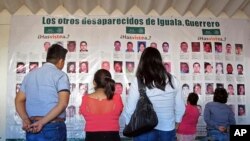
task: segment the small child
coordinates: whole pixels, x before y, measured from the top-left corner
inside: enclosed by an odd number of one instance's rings
[[[185,113],[183,116],[182,120],[179,125],[177,129],[177,140],[180,141],[194,141],[196,136],[196,128],[198,121],[198,119],[200,115],[199,108],[198,110],[197,103],[199,98],[197,94],[195,93],[191,93],[188,95],[186,108]]]

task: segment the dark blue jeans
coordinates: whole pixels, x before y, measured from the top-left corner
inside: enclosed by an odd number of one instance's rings
[[[154,129],[154,130],[151,131],[140,135],[133,138],[133,141],[174,141],[176,140],[175,136],[176,138],[176,132],[175,130],[169,131],[162,131]]]
[[[213,141],[229,141],[229,133],[225,133],[221,132],[218,130],[208,130],[208,140]]]
[[[64,122],[56,122],[54,123],[50,123],[45,125],[42,130],[38,133],[34,133],[26,132],[26,141],[65,141],[67,140],[67,136],[66,125]]]

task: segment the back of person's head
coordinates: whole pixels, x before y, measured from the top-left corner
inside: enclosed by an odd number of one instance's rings
[[[95,90],[99,88],[101,88],[105,89],[105,93],[107,97],[108,100],[112,99],[114,94],[115,88],[115,82],[112,78],[110,72],[104,69],[101,69],[97,71],[94,76],[94,81],[96,85],[95,86]]]
[[[189,93],[187,100],[191,105],[197,105],[197,103],[199,99],[198,95],[195,93]]]
[[[223,88],[219,87],[220,88],[216,88],[214,94],[213,101],[216,102],[223,103],[227,103],[228,95],[227,91]]]
[[[63,48],[61,45],[57,44],[53,44],[48,50],[46,60],[48,62],[55,64],[61,59],[65,60],[67,52],[68,52],[67,49]]]
[[[148,47],[142,52],[141,57],[138,66],[136,74],[137,77],[140,78],[144,79],[144,81],[145,85],[149,88],[153,88],[154,87],[158,88],[162,90],[165,90],[166,82],[166,77],[167,77],[170,84],[173,87],[171,80],[171,74],[167,72],[164,66],[160,52],[155,48],[151,47]]]

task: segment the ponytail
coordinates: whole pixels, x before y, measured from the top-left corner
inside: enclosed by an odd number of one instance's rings
[[[111,77],[111,76],[110,72],[104,69],[101,69],[97,71],[94,76],[94,81],[96,82],[96,86],[95,89],[102,88],[104,89],[105,95],[106,95],[108,100],[111,100],[113,97],[115,89],[115,82]]]
[[[115,89],[115,82],[112,78],[108,77],[106,77],[104,78],[106,83],[105,84],[105,93],[107,97],[108,100],[111,100],[113,97]]]

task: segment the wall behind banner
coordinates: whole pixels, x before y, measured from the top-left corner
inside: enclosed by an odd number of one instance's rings
[[[0,98],[0,109],[1,113],[0,120],[0,141],[5,139],[5,135],[6,135],[5,131],[6,127],[5,128],[6,122],[6,112],[8,109],[8,107],[6,107],[6,100],[8,96],[7,89],[7,83],[8,77],[7,79],[8,61],[7,63],[8,57],[8,51],[9,33],[10,29],[11,15],[7,12],[5,10],[0,13],[0,38],[1,36],[0,43],[0,91],[1,89]],[[247,72],[246,70],[250,70],[249,67],[249,62],[250,46],[245,46],[245,53],[247,60],[246,60],[245,72]],[[60,7],[55,11],[54,11],[52,15],[60,15],[65,16],[70,15],[64,8]],[[16,15],[34,15],[25,7],[23,7],[17,11]],[[133,15],[137,16],[140,15],[144,15],[140,10],[135,7],[129,11],[126,15]],[[89,15],[107,15],[104,11],[104,10],[98,7],[92,11]],[[171,9],[161,16],[173,16],[180,17],[180,16],[175,10]],[[209,11],[205,11],[198,17],[210,17],[215,18]],[[237,17],[233,17],[233,18],[244,19],[248,19],[246,16],[241,13],[239,13]],[[84,16],[85,14],[78,10],[74,16]],[[41,10],[35,15],[48,15],[42,10]],[[122,15],[119,11],[115,11],[112,15],[113,16]],[[190,13],[188,13],[188,14],[183,17],[195,17]],[[222,14],[218,17],[228,19],[228,17]],[[247,76],[245,84],[249,84],[249,75]],[[148,14],[154,16],[158,16],[156,13],[152,12]],[[246,97],[248,102],[250,97],[249,95]],[[248,103],[247,108],[249,112],[250,108]],[[249,88],[245,90],[249,93],[250,89]],[[249,119],[250,117],[246,117]]]

